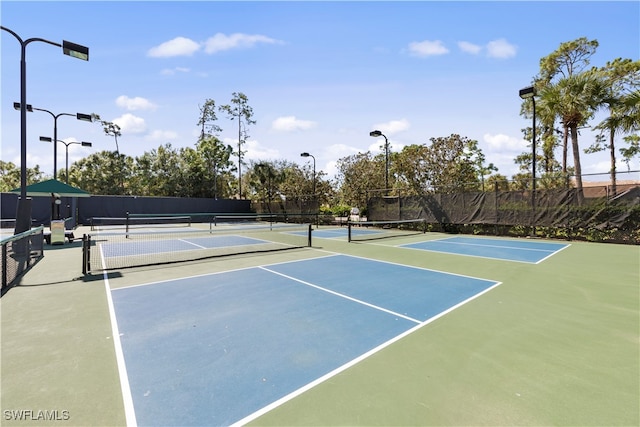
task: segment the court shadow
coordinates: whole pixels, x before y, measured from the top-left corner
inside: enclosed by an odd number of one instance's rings
[[[80,278],[84,282],[89,282],[100,281],[104,280],[105,276],[105,273],[100,272],[102,273],[96,274],[88,273]],[[106,274],[106,278],[108,279],[119,278],[123,277],[122,273],[117,271],[112,271],[114,272],[107,272]]]

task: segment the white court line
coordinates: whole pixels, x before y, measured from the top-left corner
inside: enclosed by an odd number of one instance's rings
[[[187,280],[195,278],[205,277],[240,271],[262,267],[263,266],[258,265],[256,266],[250,266],[215,272],[205,273],[195,275],[178,277],[174,278],[156,281],[138,284],[119,287],[112,290],[115,291],[138,287],[153,285],[176,281]],[[341,255],[341,254],[326,251],[322,251],[329,254],[319,257],[307,258],[299,260],[284,261],[263,265],[266,266],[277,265],[297,262],[336,256]]]
[[[497,281],[494,285],[427,320],[382,344],[313,381],[289,394],[277,400],[248,416],[232,424],[231,427],[237,427],[242,426],[254,420],[276,408],[335,376],[387,347],[412,333],[478,297],[493,289],[502,283]]]
[[[258,267],[261,269],[286,278],[297,282],[317,289],[340,297],[375,309],[395,316],[400,317],[418,324],[422,322],[421,321],[384,308],[349,296],[302,280],[296,278],[273,270],[263,267]]]
[[[208,249],[207,247],[200,245],[197,244],[187,240],[181,239],[177,239],[177,240],[194,246],[201,249]],[[169,250],[168,252],[170,252]]]
[[[551,253],[547,256],[543,258],[534,264],[538,264],[546,260],[557,253],[571,246],[570,244],[566,244],[565,246]]]
[[[549,252],[553,253],[559,250],[539,249],[522,247],[506,246],[491,244],[470,243],[464,242],[450,242],[445,239],[441,239],[439,240],[433,240],[428,242],[436,242],[443,243],[451,245],[458,245],[475,246],[482,247],[495,248],[515,250],[534,251],[545,252]],[[423,243],[428,243],[427,241]]]
[[[110,318],[115,352],[119,374],[121,388],[125,413],[125,418],[127,427],[136,427],[137,423],[129,381],[118,326],[107,272],[105,271],[103,274]],[[104,256],[100,248],[101,261],[104,266]]]
[[[528,264],[538,264],[533,262],[529,261],[516,260],[512,259],[486,256],[467,254],[455,252],[446,252],[448,251],[421,248],[409,247],[400,245],[394,247],[401,249],[419,251],[450,255],[470,257],[476,258],[493,260],[509,262],[514,262]]]

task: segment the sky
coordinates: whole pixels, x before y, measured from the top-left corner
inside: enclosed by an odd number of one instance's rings
[[[317,170],[335,176],[337,159],[362,152],[380,153],[385,139],[369,137],[371,130],[379,130],[388,138],[392,152],[411,144],[428,144],[430,139],[457,134],[477,141],[488,162],[509,178],[519,170],[513,158],[531,150],[521,130],[531,125],[531,119],[520,116],[519,90],[530,85],[539,71],[539,60],[556,50],[562,43],[583,37],[600,42],[590,64],[598,67],[618,57],[636,60],[640,57],[640,2],[589,2],[334,1],[258,1],[137,1],[0,1],[0,23],[24,39],[41,38],[59,43],[66,40],[89,47],[89,62],[62,55],[60,48],[38,41],[26,45],[27,104],[58,113],[93,113],[120,126],[119,151],[134,158],[168,143],[175,148],[196,147],[200,108],[208,98],[218,105],[229,104],[235,91],[247,95],[256,123],[248,128],[249,137],[244,147],[246,161],[288,160],[302,166],[314,161],[299,154],[307,151],[315,157]],[[20,114],[12,105],[20,100],[20,42],[7,32],[1,30],[1,160],[20,165]],[[58,139],[66,142],[89,141],[93,146],[68,145],[69,163],[95,152],[116,149],[114,137],[105,135],[99,123],[86,123],[64,115],[57,118]],[[50,177],[53,173],[53,144],[39,141],[40,136],[53,137],[54,118],[48,113],[37,111],[27,114],[27,165],[38,166]],[[605,173],[610,169],[608,153],[581,155],[583,173]],[[237,122],[217,113],[221,140],[237,148]],[[580,145],[585,149],[596,137],[588,128],[580,133]],[[65,145],[57,143],[57,170],[65,169]],[[630,164],[632,170],[640,169],[638,159]],[[628,170],[620,161],[619,170]]]

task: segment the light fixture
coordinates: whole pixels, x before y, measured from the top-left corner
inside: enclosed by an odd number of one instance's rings
[[[388,189],[389,185],[388,186],[389,164],[389,145],[387,137],[379,130],[373,130],[368,134],[372,137],[378,137],[383,136],[385,139],[385,146],[384,144],[385,150],[385,194]]]
[[[536,95],[535,88],[534,86],[530,86],[522,89],[519,92],[519,96],[523,99],[528,99],[533,97]]]
[[[81,60],[88,61],[89,59],[89,48],[78,44],[63,40],[62,48],[64,54]]]

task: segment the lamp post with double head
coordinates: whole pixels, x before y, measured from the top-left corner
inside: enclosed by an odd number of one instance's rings
[[[62,142],[65,146],[65,156],[66,160],[65,165],[65,173],[66,177],[65,181],[67,185],[69,182],[69,167],[68,163],[69,157],[69,146],[76,144],[80,145],[84,147],[92,147],[92,143],[84,141],[80,142],[75,141],[67,142],[63,140],[56,140],[56,142]],[[53,138],[41,136],[39,139],[44,142],[53,142]],[[55,149],[54,152],[55,154]]]
[[[33,42],[42,42],[62,48],[63,54],[87,61],[89,58],[89,49],[87,47],[63,40],[61,44],[41,38],[31,38],[24,40],[16,33],[10,29],[0,25],[0,29],[9,33],[17,39],[21,46],[20,73],[20,109],[21,147],[21,161],[20,198],[18,202],[16,216],[16,223],[14,233],[18,234],[31,229],[31,200],[27,198],[26,188],[27,184],[27,117],[26,76],[26,49],[27,45]]]
[[[370,136],[373,137],[378,137],[383,136],[385,139],[385,146],[384,144],[385,152],[385,192],[387,191],[389,187],[388,183],[389,167],[389,145],[387,137],[380,131],[379,130],[375,130],[370,132]]]
[[[532,127],[532,191],[531,200],[533,217],[532,220],[532,231],[535,236],[536,196],[536,105],[535,101],[536,91],[534,86],[530,86],[519,90],[519,96],[524,100],[531,99],[532,103],[533,120]]]
[[[89,114],[79,113],[62,113],[56,114],[46,109],[38,108],[31,106],[33,105],[27,104],[27,112],[42,111],[47,113],[51,115],[54,121],[53,140],[58,141],[57,136],[57,121],[59,117],[66,116],[75,116],[77,120],[91,122],[93,121],[93,117]],[[57,147],[54,143],[53,168],[53,179],[57,179]],[[14,108],[18,110],[21,108],[21,104],[17,102],[14,102]]]

